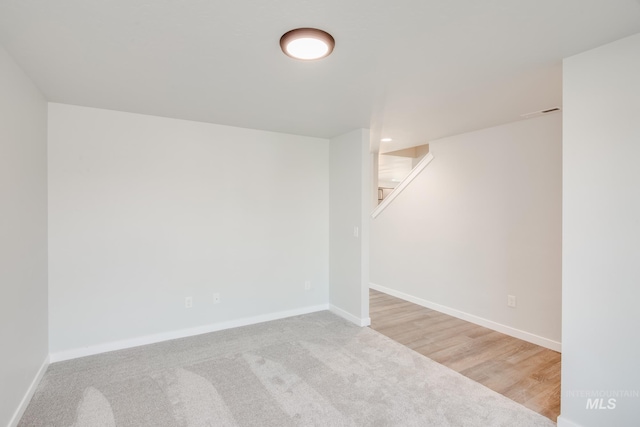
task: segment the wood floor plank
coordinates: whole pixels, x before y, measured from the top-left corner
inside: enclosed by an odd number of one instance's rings
[[[535,345],[459,319],[391,296],[374,290],[370,290],[370,306],[371,328],[432,359],[555,421],[560,412],[560,373],[561,357],[560,353]]]

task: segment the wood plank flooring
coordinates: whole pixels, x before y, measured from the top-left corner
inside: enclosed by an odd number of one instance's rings
[[[560,373],[561,357],[560,353],[500,333],[394,297],[374,290],[370,290],[370,306],[371,328],[408,347],[438,362],[555,421],[560,412]]]

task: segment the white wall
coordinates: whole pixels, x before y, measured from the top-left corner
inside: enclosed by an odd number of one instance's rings
[[[406,297],[446,309],[450,313],[553,348],[558,348],[561,337],[561,114],[540,117],[429,142],[434,161],[372,222],[371,249],[371,282]],[[507,307],[508,294],[517,296],[517,309]]]
[[[369,215],[372,209],[372,155],[369,146],[369,130],[359,129],[330,140],[330,301],[333,311],[362,326],[370,324],[368,299],[369,253]],[[357,237],[353,230],[358,227]]]
[[[53,355],[80,348],[257,316],[328,305],[329,145],[327,140],[58,104],[49,104],[49,226],[50,348]],[[193,309],[184,309],[186,296],[193,297]],[[221,293],[221,304],[213,305],[213,292]],[[305,280],[311,281],[312,290],[305,291]]]
[[[640,63],[640,34],[639,34],[564,60],[564,146],[563,263],[563,326],[562,413],[558,426],[640,426],[640,342],[638,338],[640,289]],[[605,399],[604,406],[609,406],[608,398],[617,399],[615,409],[587,409],[587,399],[602,395]],[[629,392],[630,397],[616,396],[617,392]]]
[[[36,378],[48,355],[47,332],[47,178],[46,147],[47,106],[42,95],[0,46],[0,199],[1,203],[0,238],[0,366],[0,425],[7,425],[21,414],[14,415],[16,409],[25,409],[19,405],[25,396],[29,397],[29,387]]]

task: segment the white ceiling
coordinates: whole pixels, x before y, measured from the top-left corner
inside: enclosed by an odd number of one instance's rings
[[[51,101],[329,138],[359,127],[371,128],[375,139],[385,135],[394,138],[392,149],[415,145],[445,136],[517,120],[521,114],[561,104],[561,59],[640,31],[640,2],[629,0],[264,0],[0,0],[0,41]],[[279,37],[288,30],[308,26],[328,30],[336,39],[335,53],[322,61],[305,63],[292,60],[279,51]]]

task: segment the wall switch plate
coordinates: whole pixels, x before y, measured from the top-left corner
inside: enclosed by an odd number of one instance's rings
[[[305,287],[304,287],[306,291],[309,291],[311,288],[311,283],[308,279],[306,282],[305,280]]]
[[[516,308],[516,296],[510,295],[508,295],[507,305],[512,308]]]
[[[192,297],[185,297],[185,308],[192,308],[193,304],[193,300]]]
[[[213,304],[219,304],[220,302],[220,294],[218,293],[214,293],[213,296]]]
[[[357,238],[358,236],[359,238],[359,228],[358,226],[354,226],[353,236]]]

